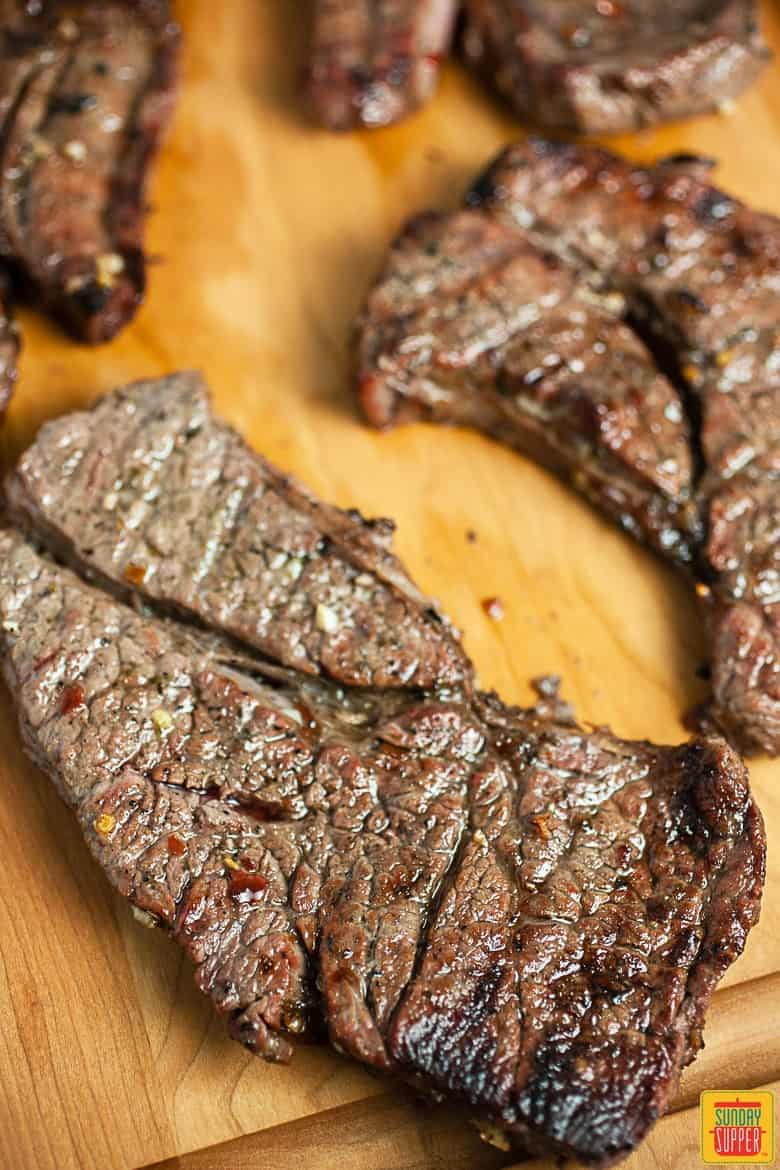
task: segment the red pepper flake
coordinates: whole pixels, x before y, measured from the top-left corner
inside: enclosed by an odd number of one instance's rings
[[[492,621],[501,621],[505,615],[504,604],[499,596],[484,599],[481,604],[484,612]]]
[[[126,567],[124,573],[125,579],[133,585],[140,586],[145,582],[147,567],[130,562]]]
[[[86,702],[86,697],[84,689],[80,684],[70,684],[64,688],[60,698],[60,712],[64,715],[68,715],[84,706]]]
[[[168,835],[168,848],[170,853],[175,856],[182,856],[186,851],[186,846],[183,840],[175,834]]]
[[[260,901],[268,885],[267,879],[260,874],[239,870],[232,873],[228,885],[228,892],[233,898],[242,903],[248,903]]]

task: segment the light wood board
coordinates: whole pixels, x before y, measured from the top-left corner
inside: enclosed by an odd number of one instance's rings
[[[582,719],[608,723],[620,734],[672,742],[685,738],[680,715],[704,694],[695,672],[706,653],[693,601],[673,573],[612,528],[546,473],[477,434],[417,425],[383,437],[360,425],[347,376],[349,325],[398,225],[413,210],[454,204],[475,172],[521,128],[455,64],[445,70],[440,93],[428,109],[397,129],[337,137],[308,126],[296,102],[296,85],[305,45],[305,0],[183,0],[178,9],[185,28],[184,82],[176,120],[154,186],[149,245],[161,260],[151,271],[148,302],[122,338],[96,351],[76,346],[34,312],[20,313],[25,342],[20,386],[0,439],[0,462],[5,470],[44,419],[85,403],[121,382],[186,366],[201,367],[213,387],[217,407],[262,453],[300,476],[326,499],[398,520],[398,550],[419,582],[462,628],[482,681],[509,700],[528,701],[530,676],[556,671]],[[290,1069],[268,1067],[235,1045],[192,984],[191,971],[171,942],[138,926],[91,860],[66,809],[22,754],[11,704],[3,692],[0,701],[0,1162],[1,1170],[125,1170],[368,1097],[386,1086],[326,1049],[300,1051]],[[718,156],[720,182],[745,200],[780,213],[780,71],[774,65],[728,116],[707,117],[614,143],[639,159],[684,149]],[[762,921],[726,983],[746,982],[780,969],[780,763],[757,759],[750,772],[769,829],[769,875]],[[695,1141],[695,1111],[669,1118],[630,1163],[632,1170],[680,1167],[678,1143]],[[495,594],[504,600],[506,619],[491,623],[479,602]],[[780,12],[767,4],[764,21],[771,41],[780,52]],[[780,1076],[780,1050],[770,1079]]]

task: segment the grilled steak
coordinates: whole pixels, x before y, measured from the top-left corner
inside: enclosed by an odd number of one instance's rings
[[[758,29],[755,0],[685,0],[673,5],[662,0],[505,0],[465,0],[468,21],[463,40],[465,58],[526,117],[541,125],[585,133],[615,133],[701,113],[741,93],[763,68],[770,56]]]
[[[11,315],[10,300],[10,282],[5,272],[0,268],[0,421],[1,423],[15,386],[17,374],[16,364],[20,345],[18,328]]]
[[[587,133],[614,133],[700,113],[738,96],[758,75],[771,56],[759,31],[755,0],[684,0],[672,7],[663,0],[468,0],[426,0],[416,3],[385,0],[315,0],[310,65],[305,79],[308,99],[321,123],[339,131],[356,125],[382,126],[398,120],[432,97],[441,58],[447,54],[458,8],[465,9],[466,21],[462,42],[464,59],[515,106],[520,116],[545,126]]]
[[[4,25],[0,85],[0,236],[4,250],[33,291],[79,339],[91,342],[107,341],[132,317],[144,292],[145,266],[142,242],[145,178],[172,109],[179,30],[171,22],[167,0],[114,0],[110,3],[48,1],[38,5],[6,4],[9,22]]]
[[[398,240],[363,317],[358,356],[361,402],[370,421],[379,426],[422,415],[479,426],[562,471],[610,516],[692,573],[697,581],[712,639],[713,716],[745,749],[780,753],[780,608],[777,486],[780,467],[780,220],[752,211],[710,185],[704,164],[680,157],[641,169],[600,150],[531,140],[508,149],[469,193],[467,211],[413,220]]]
[[[630,1151],[668,1104],[681,1068],[699,1048],[704,1012],[714,985],[740,951],[758,911],[764,864],[764,836],[742,764],[722,740],[697,740],[679,749],[629,743],[456,687],[446,696],[400,688],[354,689],[268,663],[223,634],[140,612],[40,555],[17,531],[0,532],[0,645],[27,747],[75,810],[95,858],[145,921],[165,925],[196,963],[198,984],[229,1017],[232,1034],[268,1059],[287,1059],[291,1036],[326,1034],[341,1051],[436,1094],[452,1095],[522,1148],[572,1155],[601,1166]],[[159,454],[174,446],[181,431],[173,425],[167,446],[157,434]]]
[[[344,130],[359,125],[370,127],[386,126],[406,116],[432,97],[436,85],[440,62],[449,50],[458,0],[315,0],[310,66],[305,79],[308,100],[320,121],[331,129]]]
[[[618,315],[624,302],[620,293],[592,289],[578,272],[510,226],[469,209],[452,215],[427,215],[412,221],[395,244],[386,271],[369,299],[360,347],[360,394],[368,420],[381,427],[419,417],[477,425],[576,481],[578,487],[628,529],[642,534],[655,546],[690,564],[700,537],[698,513],[692,499],[693,464],[688,427],[679,393],[656,367],[648,350]]]
[[[46,423],[7,484],[7,500],[18,522],[42,534],[83,571],[97,575],[124,596],[131,592],[220,628],[271,658],[305,673],[320,673],[349,685],[384,687],[451,685],[468,679],[471,667],[443,619],[414,586],[391,550],[392,522],[372,521],[321,503],[249,449],[232,429],[212,416],[201,377],[186,373],[150,383],[136,383],[102,400],[94,410]]]

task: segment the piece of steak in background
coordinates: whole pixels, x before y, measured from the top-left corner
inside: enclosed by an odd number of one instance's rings
[[[75,811],[94,856],[147,923],[165,925],[194,961],[198,985],[230,1019],[233,1035],[269,1059],[288,1059],[294,1036],[326,1033],[339,1050],[437,1096],[448,1094],[520,1149],[574,1156],[596,1167],[629,1153],[668,1105],[682,1068],[700,1047],[704,1014],[715,984],[742,949],[758,913],[764,868],[764,832],[740,761],[721,739],[697,740],[676,749],[629,742],[533,712],[506,709],[496,698],[456,691],[446,698],[393,689],[347,688],[254,659],[250,649],[184,623],[142,614],[41,555],[17,531],[0,532],[0,651],[28,749]]]
[[[0,264],[0,423],[2,421],[16,385],[17,375],[17,362],[20,346],[20,339],[18,327],[12,316],[11,301],[11,282]]]
[[[467,23],[463,37],[464,58],[525,118],[536,125],[582,133],[618,133],[706,112],[737,96],[754,81],[771,56],[759,32],[756,0],[681,0],[673,5],[664,0],[466,0]]]
[[[458,6],[455,0],[314,0],[310,60],[304,81],[307,102],[321,123],[333,130],[347,130],[357,126],[380,127],[399,121],[427,102],[435,91],[441,61],[448,55]]]
[[[176,86],[179,29],[173,22],[167,0],[118,0],[61,4],[45,0],[41,5],[8,4],[6,14],[16,16],[3,26],[0,65],[0,117],[3,121],[0,166],[0,242],[31,296],[38,299],[81,341],[100,342],[110,339],[131,319],[142,299],[146,280],[143,234],[146,184],[149,170],[172,111]]]
[[[325,505],[250,449],[235,431],[212,414],[204,382],[196,373],[179,373],[165,379],[133,384],[101,399],[94,408],[46,423],[6,483],[7,502],[17,522],[48,541],[80,570],[97,576],[125,597],[131,592],[212,626],[216,625],[282,664],[352,685],[435,687],[468,682],[472,669],[452,629],[414,585],[392,551],[393,524]]]
[[[751,210],[711,185],[705,162],[678,157],[642,168],[599,149],[530,139],[507,149],[472,188],[465,212],[414,219],[398,238],[358,325],[358,391],[368,420],[383,427],[414,416],[476,425],[554,468],[629,531],[686,569],[695,578],[711,640],[713,696],[710,713],[744,750],[780,753],[780,543],[776,521],[780,477],[780,220]]]

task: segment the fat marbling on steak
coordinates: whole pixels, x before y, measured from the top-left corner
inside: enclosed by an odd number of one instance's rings
[[[2,4],[0,71],[0,248],[28,287],[79,339],[91,342],[107,341],[130,320],[143,296],[145,281],[143,242],[146,178],[173,106],[179,36],[166,0],[111,0],[107,3],[46,0],[34,5],[19,2]]]
[[[712,186],[704,162],[679,157],[641,168],[599,149],[532,140],[510,147],[475,185],[462,212],[417,218],[401,233],[361,319],[358,363],[361,400],[369,420],[383,427],[412,416],[470,422],[554,466],[621,525],[685,568],[696,579],[710,633],[714,718],[746,749],[780,753],[780,554],[777,523],[780,450],[780,220],[751,210]]]
[[[146,922],[164,925],[195,962],[198,985],[230,1019],[231,1032],[268,1059],[288,1059],[293,1036],[326,1034],[341,1051],[435,1095],[448,1095],[521,1148],[574,1156],[600,1167],[629,1152],[668,1105],[682,1068],[700,1048],[704,1012],[715,984],[741,950],[758,911],[764,868],[764,834],[741,761],[721,739],[700,739],[680,748],[660,748],[514,709],[461,687],[445,696],[399,688],[353,689],[253,658],[249,647],[180,622],[141,613],[38,553],[18,531],[0,531],[0,649],[28,749],[75,811],[93,855]]]
[[[330,129],[345,130],[361,125],[368,127],[386,126],[408,115],[433,96],[441,61],[449,51],[458,0],[314,0],[312,42],[305,84],[308,101],[320,121]]]
[[[630,0],[466,0],[467,24],[463,39],[464,56],[523,116],[540,125],[584,133],[623,132],[704,112],[742,93],[771,58],[759,31],[756,0]]]
[[[393,524],[387,520],[370,521],[315,500],[301,485],[252,452],[235,431],[212,414],[203,380],[196,373],[180,373],[159,381],[135,383],[99,401],[95,408],[46,423],[6,484],[7,500],[17,522],[44,536],[78,568],[107,582],[124,597],[132,592],[221,629],[287,666],[359,686],[445,686],[466,681],[472,666],[435,607],[416,588],[391,550]]]

